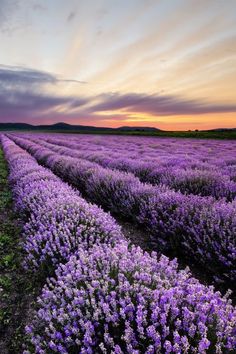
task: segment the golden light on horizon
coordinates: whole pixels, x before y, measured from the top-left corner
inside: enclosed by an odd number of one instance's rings
[[[26,10],[25,2],[19,2],[17,6],[13,6],[13,0],[1,3],[0,24],[0,39],[1,43],[0,64],[0,121],[28,122],[35,124],[63,121],[75,124],[116,126],[137,124],[148,125],[168,130],[195,129],[206,129],[222,127],[236,127],[236,1],[223,2],[218,0],[195,1],[166,0],[148,1],[137,0],[128,3],[122,0],[117,3],[105,0],[102,4],[98,1],[75,2],[71,0],[61,2],[58,8],[51,1],[40,8],[29,3]]]

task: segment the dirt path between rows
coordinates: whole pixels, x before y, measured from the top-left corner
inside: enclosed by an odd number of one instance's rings
[[[2,150],[0,148],[0,354],[15,354],[22,353],[22,344],[24,341],[24,328],[31,316],[32,306],[35,301],[38,292],[37,288],[37,284],[32,276],[23,269],[22,264],[23,255],[20,245],[20,233],[22,226],[16,214],[13,209],[12,197],[9,185],[7,179],[8,172],[6,163],[3,156]]]

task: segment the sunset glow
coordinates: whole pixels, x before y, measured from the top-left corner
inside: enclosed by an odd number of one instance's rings
[[[67,123],[114,127],[126,125],[134,126],[151,126],[166,130],[186,130],[220,128],[236,128],[236,0],[132,0],[128,1],[120,0],[56,1],[52,0],[46,1],[34,0],[26,2],[14,0],[1,0],[0,6],[0,122],[25,122],[35,124],[48,124],[63,121]]]

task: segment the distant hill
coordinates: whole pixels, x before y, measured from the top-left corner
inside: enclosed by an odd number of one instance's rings
[[[81,125],[73,125],[61,122],[55,124],[49,125],[38,125],[36,126],[24,123],[0,123],[0,131],[19,131],[46,132],[59,133],[92,134],[104,134],[125,135],[148,136],[182,138],[210,139],[225,139],[236,140],[236,128],[220,128],[209,130],[181,131],[166,131],[151,127],[145,127],[135,126],[131,127],[127,126],[123,126],[118,128],[98,127]]]
[[[156,132],[161,130],[156,128],[150,127],[125,127],[115,128],[99,127],[79,125],[73,125],[62,122],[60,122],[55,124],[49,125],[39,125],[35,126],[30,124],[22,123],[0,123],[0,130],[2,131],[17,130],[40,131],[44,130],[49,131],[95,131],[93,132],[98,131],[96,132],[103,131],[113,131],[111,132],[120,131],[129,131],[152,132]]]
[[[0,123],[0,130],[31,130],[33,126],[29,124],[25,123]]]

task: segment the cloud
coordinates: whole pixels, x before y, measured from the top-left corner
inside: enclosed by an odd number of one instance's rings
[[[14,66],[6,66],[0,65],[0,121],[39,121],[44,118],[50,121],[64,120],[83,121],[87,119],[94,122],[109,121],[124,121],[129,120],[133,122],[142,120],[145,121],[145,117],[153,116],[153,121],[162,116],[183,116],[200,115],[214,113],[236,112],[236,104],[216,103],[209,103],[205,100],[193,100],[184,98],[177,95],[167,95],[163,90],[158,94],[153,94],[131,93],[123,94],[116,92],[112,93],[108,93],[86,97],[79,95],[70,96],[54,94],[55,90],[52,90],[55,85],[70,83],[86,83],[86,82],[61,78],[54,74],[38,70]]]
[[[87,103],[87,99],[74,97],[67,97],[52,95],[51,96],[47,95],[25,92],[13,91],[9,94],[10,93],[6,91],[2,93],[0,89],[0,121],[24,121],[29,118],[32,121],[37,118],[42,117],[45,115],[55,115],[60,108],[63,108],[64,114],[66,117],[67,112],[80,107]]]
[[[19,87],[28,89],[30,87],[37,86],[37,90],[41,86],[46,84],[50,84],[54,85],[58,83],[67,83],[65,82],[72,83],[84,84],[88,83],[84,81],[66,79],[60,78],[57,75],[39,70],[26,68],[18,66],[12,66],[0,65],[0,86],[7,88],[8,87],[12,88],[13,87]]]
[[[4,86],[2,85],[9,86],[19,86],[17,85],[26,86],[31,86],[36,84],[39,85],[46,84],[44,83],[54,84],[57,82],[57,78],[53,75],[48,73],[37,70],[29,69],[24,68],[15,66],[16,67],[0,65],[0,86]]]
[[[88,82],[86,81],[77,80],[73,79],[60,79],[59,81],[59,79],[56,81],[63,82],[75,83],[82,84],[88,84]]]
[[[209,103],[205,101],[185,99],[181,97],[172,95],[152,95],[132,93],[126,94],[112,93],[114,94],[105,94],[100,96],[101,102],[93,106],[93,110],[100,112],[104,111],[123,110],[126,112],[140,112],[153,115],[160,116],[183,115],[189,115],[213,113],[219,113],[236,112],[236,104],[227,104],[223,103],[221,104]]]
[[[76,12],[75,11],[71,11],[67,17],[67,20],[65,21],[70,22],[75,18],[76,15]]]
[[[55,109],[63,105],[66,108],[71,109],[80,107],[86,104],[88,100],[84,98],[75,97],[71,97],[52,95],[39,94],[32,92],[27,91],[25,92],[21,92],[17,90],[8,91],[0,90],[0,119],[3,115],[3,113],[9,113],[14,112],[19,115],[23,111],[24,114],[28,115],[28,111],[37,115],[41,113],[50,109]]]
[[[43,116],[50,113],[53,115],[58,111],[69,112],[83,106],[88,102],[88,98],[73,96],[61,96],[47,92],[48,85],[55,85],[58,83],[70,81],[57,78],[57,76],[49,73],[37,70],[19,67],[1,66],[0,68],[0,121],[13,120],[23,120],[31,118],[33,120],[37,117]],[[72,81],[77,83],[76,79]]]

